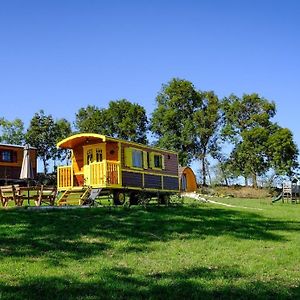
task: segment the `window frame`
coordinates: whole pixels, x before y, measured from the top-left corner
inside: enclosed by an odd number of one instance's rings
[[[131,146],[131,165],[130,167],[134,169],[143,169],[144,162],[143,159],[143,150],[135,148],[132,148]],[[140,157],[139,158],[140,162],[139,165],[134,165],[135,161],[136,163],[135,159],[138,157],[134,157],[134,153],[139,153]]]
[[[163,170],[165,169],[164,162],[164,154],[156,152],[151,152],[150,155],[150,160],[149,158],[151,168],[154,170]],[[155,166],[155,157],[159,157],[160,165],[161,166]]]
[[[0,152],[0,162],[3,163],[17,163],[17,151],[16,151],[9,149],[1,149]],[[4,160],[5,154],[5,153],[9,154],[9,160],[5,159]]]

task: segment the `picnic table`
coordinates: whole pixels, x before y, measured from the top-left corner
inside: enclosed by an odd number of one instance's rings
[[[0,201],[2,205],[7,208],[9,201],[13,201],[16,206],[22,206],[26,198],[29,206],[32,199],[37,207],[44,203],[53,206],[56,198],[57,192],[56,187],[50,187],[42,185],[38,186],[21,187],[18,185],[12,185],[8,186],[0,186]]]

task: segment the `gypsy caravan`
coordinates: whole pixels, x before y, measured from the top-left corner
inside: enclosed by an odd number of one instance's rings
[[[145,193],[158,195],[162,200],[166,196],[179,192],[178,161],[178,157],[176,152],[118,139],[103,135],[91,133],[83,133],[71,136],[58,143],[57,147],[63,149],[70,149],[72,154],[71,159],[71,164],[68,166],[59,166],[57,172],[57,184],[58,190],[62,192],[63,196],[59,199],[58,204],[62,204],[67,203],[68,194],[74,191],[82,189],[84,195],[90,194],[92,190],[97,190],[96,194],[103,192],[112,192],[115,204],[122,203],[125,194],[130,195],[130,200],[133,204],[140,193]]]

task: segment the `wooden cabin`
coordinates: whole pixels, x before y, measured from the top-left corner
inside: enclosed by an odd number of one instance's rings
[[[196,177],[193,171],[190,167],[179,167],[179,175],[180,187],[180,191],[191,192],[193,192],[197,190],[197,186]]]
[[[62,191],[78,187],[90,186],[91,188],[134,190],[138,191],[140,190],[153,192],[157,191],[173,193],[179,191],[178,168],[178,160],[177,153],[145,145],[118,139],[98,134],[88,133],[82,133],[67,138],[58,143],[58,148],[67,149],[71,149],[72,153],[71,165],[58,167],[58,190]]]
[[[20,175],[22,164],[24,151],[24,147],[18,145],[0,144],[0,178],[1,184],[20,179]],[[35,177],[37,173],[37,152],[36,148],[31,147],[29,151],[30,151],[30,156]]]

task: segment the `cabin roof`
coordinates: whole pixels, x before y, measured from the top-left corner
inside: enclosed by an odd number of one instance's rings
[[[9,147],[20,148],[24,149],[25,146],[20,145],[10,144],[0,143],[0,147]],[[37,148],[30,146],[30,148],[28,149],[36,150]]]
[[[79,133],[81,134],[76,134],[69,137],[59,142],[57,145],[58,148],[71,149],[83,143],[90,144],[95,143],[95,142],[100,140],[103,142],[111,141],[120,142],[126,143],[131,145],[146,148],[156,149],[160,151],[165,151],[171,153],[177,154],[177,152],[176,151],[168,150],[143,144],[115,138],[99,134],[91,133]]]
[[[193,171],[191,168],[187,166],[180,166],[179,165],[178,170],[179,177],[181,177],[183,173],[187,170],[188,170],[192,171],[193,174],[195,175]]]

